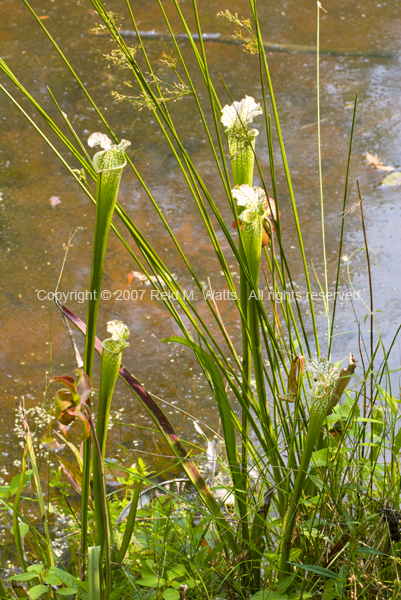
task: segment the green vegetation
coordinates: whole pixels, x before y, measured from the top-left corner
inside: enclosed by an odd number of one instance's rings
[[[54,406],[64,442],[72,453],[74,466],[61,465],[49,483],[59,504],[54,515],[53,500],[46,503],[27,420],[24,415],[25,444],[20,475],[0,490],[5,523],[12,513],[12,529],[2,552],[3,579],[0,588],[1,598],[77,596],[83,600],[148,599],[179,600],[209,598],[271,600],[307,598],[340,599],[398,598],[399,590],[401,432],[397,399],[393,393],[388,361],[398,330],[389,349],[384,347],[379,330],[365,355],[362,377],[355,378],[356,359],[350,354],[346,367],[331,363],[331,344],[336,307],[325,301],[329,340],[326,348],[319,340],[307,261],[255,0],[250,0],[251,23],[226,12],[222,14],[247,32],[246,49],[255,54],[255,78],[259,67],[263,106],[248,96],[239,102],[225,81],[229,103],[223,107],[210,76],[196,0],[192,4],[192,18],[197,26],[194,39],[177,0],[172,0],[204,82],[197,90],[161,0],[159,5],[169,31],[174,57],[162,58],[171,70],[173,92],[166,92],[156,74],[127,1],[139,46],[135,53],[120,36],[116,18],[99,0],[90,2],[114,43],[112,61],[128,69],[140,96],[133,98],[117,94],[119,99],[149,110],[174,157],[204,226],[204,234],[215,254],[241,323],[241,339],[228,330],[214,300],[206,295],[207,320],[174,277],[174,266],[166,263],[116,198],[125,169],[132,169],[200,293],[205,287],[153,195],[129,158],[128,143],[115,134],[43,24],[24,0],[102,121],[105,133],[93,133],[87,143],[103,147],[92,159],[63,112],[64,125],[74,140],[73,144],[0,59],[0,68],[26,97],[63,145],[65,154],[57,152],[39,123],[34,123],[9,91],[0,87],[39,132],[97,208],[87,322],[58,302],[61,315],[86,336],[84,360],[76,351],[78,378],[59,376],[51,378]],[[222,431],[221,453],[215,453],[205,435],[212,467],[206,479],[196,464],[196,448],[181,438],[160,406],[121,362],[129,331],[120,321],[107,324],[111,338],[101,343],[96,337],[97,318],[103,271],[107,269],[106,249],[110,227],[155,288],[182,334],[162,341],[181,345],[196,357],[216,404]],[[166,494],[156,493],[145,501],[144,491],[155,482],[140,458],[120,479],[121,492],[108,494],[105,478],[107,427],[117,376],[121,377],[167,441],[179,469],[184,472],[186,493],[173,484]],[[209,188],[180,138],[178,116],[170,100],[192,102],[202,122],[223,193],[236,228],[226,225],[216,202],[216,190]],[[286,254],[286,242],[279,222],[291,216],[280,212],[273,148],[273,136],[277,136],[300,247],[310,310],[301,309]],[[62,557],[52,538],[56,519],[63,514],[70,518]],[[69,441],[66,428],[78,418],[83,426],[83,454]],[[344,164],[345,186],[343,213],[346,208],[349,169],[357,103],[355,98],[348,159]],[[102,356],[99,394],[94,393],[91,386],[95,351]],[[264,143],[269,153],[270,171],[264,174],[258,160],[258,146]],[[263,142],[249,124],[263,115],[267,137]],[[259,293],[261,264],[268,283],[269,303]],[[237,291],[227,259],[239,264],[240,285]],[[344,225],[339,233],[338,268],[334,292],[338,291]],[[78,514],[69,500],[69,488],[80,494],[81,510]],[[25,508],[32,503],[38,508],[37,518],[30,518]],[[259,188],[252,184],[255,167],[263,184]],[[36,487],[31,497],[24,491],[30,482]],[[270,118],[266,98],[270,98],[274,127]],[[374,317],[371,307],[366,307],[373,327]],[[321,192],[322,225],[325,206]],[[321,246],[325,257],[324,226]],[[215,475],[217,462],[222,473]],[[326,269],[324,288],[328,293]],[[81,170],[69,166],[78,162]]]

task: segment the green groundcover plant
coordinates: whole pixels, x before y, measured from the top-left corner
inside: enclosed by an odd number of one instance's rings
[[[126,169],[132,169],[197,288],[203,292],[203,283],[148,186],[129,157],[129,142],[119,139],[43,23],[25,0],[25,4],[70,71],[103,124],[101,130],[82,141],[61,109],[59,127],[0,58],[0,69],[25,96],[64,146],[60,153],[52,144],[39,120],[34,122],[6,87],[0,87],[54,151],[75,182],[94,203],[96,214],[87,321],[56,302],[73,343],[78,373],[52,377],[47,391],[54,402],[48,420],[57,419],[60,436],[73,456],[73,463],[64,461],[47,482],[59,505],[45,499],[27,413],[21,408],[24,448],[20,474],[0,490],[0,499],[6,527],[12,514],[12,525],[3,541],[1,598],[76,596],[85,600],[128,598],[179,600],[187,598],[251,598],[255,600],[313,598],[397,598],[399,593],[400,495],[399,457],[401,446],[398,400],[393,394],[388,359],[398,332],[388,349],[383,343],[370,305],[367,309],[372,332],[360,379],[355,376],[357,361],[351,353],[345,365],[330,362],[336,304],[329,306],[320,151],[319,160],[325,307],[328,335],[324,349],[319,340],[307,261],[255,0],[249,0],[249,21],[227,12],[219,13],[240,28],[245,50],[254,54],[261,85],[261,103],[249,96],[241,99],[226,84],[227,99],[222,103],[211,80],[196,0],[192,2],[191,15],[184,15],[177,0],[171,0],[202,78],[197,87],[161,0],[157,0],[170,35],[172,54],[163,61],[171,70],[173,83],[168,92],[157,77],[128,0],[127,6],[138,43],[134,52],[119,33],[118,18],[98,0],[90,0],[101,22],[97,29],[110,35],[115,47],[108,59],[127,70],[140,95],[132,97],[115,92],[116,99],[149,110],[174,158],[203,224],[205,238],[212,248],[236,307],[242,338],[230,333],[212,297],[206,296],[207,320],[173,276],[175,266],[165,262],[118,200],[119,185]],[[208,469],[202,473],[194,456],[198,450],[181,438],[160,406],[121,362],[130,331],[120,320],[108,323],[110,338],[101,342],[96,336],[103,273],[107,269],[106,248],[111,229],[154,287],[182,334],[162,341],[183,346],[196,357],[219,413],[222,435],[218,453],[196,423],[207,445]],[[120,490],[117,494],[107,489],[105,449],[114,388],[119,376],[146,410],[165,439],[183,477],[149,496],[155,481],[140,458],[128,469],[121,466]],[[192,103],[202,123],[221,188],[232,214],[233,227],[227,225],[215,201],[215,190],[208,187],[181,139],[169,106],[182,99]],[[300,308],[288,263],[280,220],[294,218],[309,301],[308,313]],[[272,137],[277,136],[293,215],[280,213]],[[355,97],[348,158],[344,164],[345,187],[342,213],[347,209],[348,179],[357,101]],[[69,440],[67,428],[75,422],[82,425],[82,452]],[[239,290],[235,285],[222,240],[240,269]],[[99,393],[92,391],[95,352],[101,356]],[[271,166],[265,173],[258,162],[258,146],[266,146]],[[259,292],[262,267],[273,300],[266,303]],[[338,291],[344,226],[343,218],[339,235],[337,278],[334,291]],[[85,352],[82,360],[73,339],[80,331],[85,337]],[[62,548],[51,533],[66,518]],[[264,142],[251,123],[264,119],[266,135]],[[35,504],[37,519],[28,519],[26,506]],[[318,60],[318,138],[320,148],[319,64]],[[29,483],[36,487],[32,498],[25,492]],[[254,171],[260,175],[261,187],[254,185]],[[197,29],[191,33],[188,23],[189,16]],[[286,300],[280,304],[273,299],[279,294]],[[79,496],[80,510],[70,498]],[[88,148],[101,147],[92,157]]]

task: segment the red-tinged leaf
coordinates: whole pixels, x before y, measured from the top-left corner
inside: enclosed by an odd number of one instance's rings
[[[58,423],[60,429],[64,435],[66,438],[67,436],[67,427],[63,425],[59,420]]]
[[[53,377],[50,381],[50,383],[61,383],[65,386],[72,396],[72,400],[73,404],[77,404],[79,402],[80,398],[76,385],[76,382],[74,378],[69,376],[62,376],[58,377]]]
[[[55,377],[50,380],[51,383],[60,383],[65,384],[66,388],[59,389],[54,398],[55,404],[56,416],[59,422],[63,425],[70,425],[76,416],[83,421],[85,426],[85,440],[89,435],[88,429],[89,425],[83,420],[87,418],[80,410],[82,403],[89,401],[91,390],[91,383],[86,373],[81,369],[76,369],[79,374],[78,384],[73,377],[67,375],[63,376]],[[66,434],[66,429],[62,428],[63,433]]]
[[[80,419],[84,425],[85,433],[83,437],[83,441],[84,441],[89,437],[90,433],[90,426],[87,417],[82,411],[79,406],[74,408],[68,409],[68,413],[74,417],[76,417]]]
[[[67,375],[63,375],[65,376],[57,376],[53,377],[50,381],[50,383],[56,382],[60,382],[65,384],[66,385],[68,384],[76,386],[75,385],[75,378],[72,378],[74,377]]]
[[[85,402],[86,403],[90,396],[92,390],[91,385],[90,379],[86,373],[85,374],[81,368],[76,370],[81,373],[77,385],[77,390],[80,397],[81,402]]]
[[[58,456],[58,460],[60,464],[60,466],[68,481],[79,495],[81,495],[82,491],[82,487],[75,476],[72,474],[70,468],[67,468],[63,463],[64,461],[60,458]]]

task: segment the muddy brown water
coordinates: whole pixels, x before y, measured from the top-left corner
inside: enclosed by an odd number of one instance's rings
[[[24,396],[27,407],[41,404],[50,363],[49,338],[51,302],[40,299],[56,287],[69,231],[80,226],[68,256],[60,289],[65,292],[84,291],[89,283],[94,207],[71,179],[59,161],[10,101],[2,94],[0,104],[1,280],[0,384],[2,403],[0,418],[0,468],[15,474],[21,450],[13,433],[15,404]],[[377,257],[373,272],[376,316],[387,345],[400,322],[400,262],[401,188],[380,186],[385,174],[366,165],[363,153],[378,153],[385,164],[401,167],[401,36],[401,9],[399,1],[326,1],[321,18],[321,44],[338,52],[321,56],[321,94],[322,148],[329,283],[334,282],[352,107],[355,91],[360,91],[350,179],[349,203],[356,201],[356,177],[360,182],[364,199],[369,245]],[[108,39],[87,34],[97,20],[88,1],[79,5],[61,0],[40,0],[32,3],[119,137],[131,140],[129,155],[162,208],[202,281],[210,276],[214,289],[221,289],[220,271],[208,244],[198,212],[180,176],[173,157],[149,113],[113,101],[111,90],[123,91],[127,73],[108,68],[102,55],[112,49]],[[128,285],[127,273],[138,268],[112,233],[109,243],[103,287],[117,294],[100,306],[98,334],[105,338],[107,320],[119,317],[131,328],[130,348],[125,352],[124,362],[147,388],[161,398],[162,405],[184,439],[197,440],[191,420],[177,410],[182,408],[216,429],[218,425],[216,409],[191,353],[159,343],[159,339],[180,333],[160,301],[151,297],[151,288],[135,281]],[[316,57],[308,52],[267,52],[309,264],[322,277],[316,117]],[[48,85],[83,140],[101,127],[83,94],[22,2],[9,0],[0,2],[0,52],[5,61],[48,112],[61,123],[47,91]],[[259,11],[264,39],[271,44],[288,44],[312,47],[315,43],[316,7],[313,0],[260,3]],[[122,178],[120,202],[176,275],[184,289],[192,289],[192,283],[133,173],[126,167]],[[206,48],[210,70],[222,99],[227,101],[218,75],[222,75],[236,100],[247,94],[262,102],[257,58],[244,54],[239,46],[208,42]],[[216,184],[216,200],[228,224],[230,217],[192,100],[185,98],[171,108],[186,146],[211,188]],[[275,144],[283,232],[291,269],[301,292],[305,289],[295,230],[281,159]],[[166,449],[158,434],[125,426],[110,430],[110,456],[124,456],[118,444],[136,445],[148,461]],[[351,303],[346,301],[338,307],[333,351],[336,359],[345,357],[350,350],[358,356],[357,329]],[[227,3],[205,0],[198,4],[204,32],[231,35],[234,26],[215,15],[225,7],[246,17],[250,14],[246,0]],[[57,313],[53,314],[53,374],[72,373],[75,365],[68,340]],[[119,382],[113,406],[124,422],[147,428],[151,423],[136,401]],[[132,1],[140,30],[167,32],[155,0]],[[348,256],[363,245],[359,213],[347,216],[343,254]],[[355,289],[368,302],[368,284],[365,257],[360,252],[351,263],[350,272]],[[223,299],[218,306],[233,334],[239,329],[233,305]],[[147,40],[148,53],[153,61],[171,49],[169,40]],[[0,80],[15,95],[29,115],[37,121],[39,115],[2,74]],[[268,156],[261,118],[258,151],[263,169],[268,172]],[[131,28],[124,3],[114,0],[106,6],[124,16],[123,28]],[[118,300],[118,290],[145,290],[141,300]],[[362,321],[367,311],[360,302],[354,305],[368,342],[368,323]],[[84,318],[87,304],[71,299],[69,308]],[[167,8],[176,31],[183,32],[173,6]],[[318,306],[318,327],[324,338],[325,322],[322,305]],[[400,364],[398,342],[389,366],[396,370]],[[341,48],[361,51],[361,56],[338,56]],[[181,45],[190,66],[195,67],[187,42]],[[180,2],[184,14],[191,14],[191,2]],[[340,282],[346,286],[346,265],[344,261]],[[61,201],[53,208],[48,199],[56,195]],[[373,58],[374,54],[391,54],[394,58]],[[201,83],[197,70],[194,81]]]

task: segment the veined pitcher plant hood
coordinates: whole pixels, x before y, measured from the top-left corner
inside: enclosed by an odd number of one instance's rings
[[[237,200],[238,210],[240,214],[239,224],[242,231],[242,222],[252,220],[256,218],[261,220],[262,227],[261,248],[267,245],[270,240],[271,235],[275,230],[273,224],[277,217],[276,212],[275,201],[272,197],[267,198],[264,190],[258,187],[250,188],[247,184],[237,186],[232,191],[233,197]],[[235,220],[232,225],[235,229],[237,226]]]
[[[222,110],[221,122],[225,126],[229,147],[234,183],[234,185],[247,184],[252,187],[253,179],[254,159],[255,139],[258,134],[258,130],[249,127],[255,117],[262,114],[262,109],[251,96],[245,96],[245,98],[239,102],[235,102],[231,105],[226,105]]]
[[[245,98],[239,102],[234,101],[232,105],[226,105],[222,110],[221,122],[226,128],[226,132],[229,138],[235,137],[237,138],[241,138],[245,141],[255,137],[259,134],[256,129],[250,129],[249,126],[255,117],[263,113],[260,105],[256,103],[253,97],[245,96]]]
[[[129,342],[125,341],[128,339],[130,333],[128,328],[125,324],[120,321],[116,320],[112,320],[107,323],[107,331],[111,334],[111,338],[104,340],[102,344],[103,348],[115,353],[121,353],[125,348],[129,346]]]
[[[255,286],[258,286],[259,268],[261,251],[263,238],[264,222],[266,218],[266,212],[267,198],[264,190],[258,187],[251,187],[246,184],[235,187],[232,191],[232,195],[237,202],[238,208],[242,210],[241,215],[241,227],[245,252],[249,267],[251,270]]]
[[[96,172],[99,173],[106,171],[110,171],[123,168],[126,164],[126,158],[125,151],[127,147],[131,145],[131,142],[123,139],[118,145],[112,143],[108,136],[99,132],[94,132],[88,139],[88,144],[91,148],[99,146],[103,149],[96,153],[93,158],[93,164]]]
[[[98,414],[96,430],[103,458],[105,452],[108,422],[109,422],[110,410],[112,400],[115,386],[121,364],[123,350],[130,344],[126,341],[129,335],[129,328],[119,320],[114,320],[107,323],[107,330],[112,336],[102,342],[103,352],[102,351],[101,372],[98,408]]]
[[[315,428],[318,432],[326,416],[329,405],[330,397],[339,375],[338,368],[323,357],[319,357],[307,362],[306,369],[315,381],[315,385],[311,393],[311,399],[309,419],[309,429]]]

